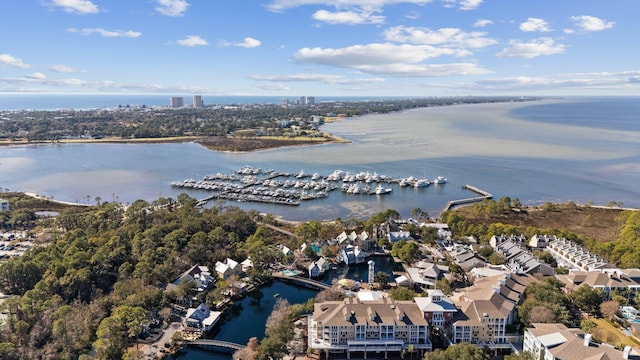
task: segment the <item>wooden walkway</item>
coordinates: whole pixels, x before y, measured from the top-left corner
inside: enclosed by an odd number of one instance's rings
[[[278,279],[278,280],[304,286],[310,288],[322,290],[331,288],[331,285],[318,281],[311,279],[298,276],[287,276],[282,274],[278,272],[274,272],[272,275],[274,279]]]

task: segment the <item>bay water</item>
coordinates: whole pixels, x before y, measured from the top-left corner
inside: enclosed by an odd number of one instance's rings
[[[227,204],[274,214],[293,220],[362,219],[385,209],[394,209],[406,217],[416,207],[436,216],[449,200],[475,196],[460,185],[470,184],[490,192],[497,198],[504,196],[518,197],[524,205],[537,205],[548,201],[605,204],[613,201],[620,202],[626,207],[640,207],[640,118],[640,98],[574,98],[524,102],[442,106],[385,114],[375,114],[349,118],[323,125],[322,130],[352,141],[348,143],[284,148],[247,153],[230,153],[210,151],[194,143],[164,144],[56,144],[0,147],[0,188],[18,191],[33,192],[59,200],[83,203],[95,203],[96,198],[106,201],[132,202],[138,199],[152,201],[160,197],[175,197],[183,191],[196,198],[206,197],[206,191],[172,188],[169,183],[189,178],[198,179],[210,174],[234,172],[244,165],[279,171],[329,174],[338,168],[353,173],[370,171],[396,178],[412,176],[430,178],[442,175],[450,180],[446,185],[415,189],[393,186],[393,193],[382,196],[354,195],[333,191],[327,198],[304,202],[299,206],[228,202]]]

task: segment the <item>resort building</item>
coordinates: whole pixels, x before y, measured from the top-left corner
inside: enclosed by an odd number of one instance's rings
[[[359,248],[361,247],[349,245],[341,250],[339,256],[341,261],[348,265],[357,264],[365,262],[366,258],[366,253]]]
[[[443,278],[448,271],[448,266],[444,265],[439,265],[423,261],[416,263],[416,267],[412,267],[406,268],[408,278],[413,285],[425,289],[435,286],[437,280]]]
[[[223,262],[219,262],[221,261],[216,262],[215,266],[215,270],[219,277],[223,279],[226,279],[233,275],[240,275],[242,272],[242,266],[236,261],[228,258]]]
[[[452,322],[452,343],[459,343],[463,342],[487,346],[492,349],[511,349],[511,342],[518,342],[518,334],[511,335],[506,333],[506,326],[517,321],[517,306],[522,301],[526,285],[536,280],[528,275],[521,275],[506,273],[502,275],[477,279],[473,286],[467,288],[462,292],[455,293],[452,297],[453,302],[459,310]]]
[[[610,299],[611,292],[614,290],[629,290],[629,296],[632,300],[636,293],[640,291],[640,269],[605,269],[598,271],[592,271],[570,270],[568,275],[555,275],[559,280],[564,283],[569,290],[575,290],[584,284],[594,289],[600,289],[606,299]]]
[[[580,328],[567,328],[564,324],[554,323],[545,324],[535,323],[533,327],[525,329],[523,345],[523,351],[530,352],[536,360],[570,360],[611,359],[639,359],[637,350],[627,346],[621,351],[612,346],[606,346],[592,342],[592,334],[585,334]]]
[[[507,240],[500,243],[495,247],[495,251],[506,259],[505,268],[509,271],[517,273],[538,274],[538,275],[547,276],[553,275],[555,272],[552,267],[537,260],[532,254],[525,250],[523,245],[526,244],[526,241],[521,241],[515,242],[511,240]]]
[[[345,353],[348,360],[355,351],[357,357],[366,359],[368,353],[380,353],[374,356],[388,358],[390,352],[396,356],[404,350],[413,349],[421,354],[425,351],[430,351],[432,346],[429,340],[428,324],[418,306],[412,301],[395,301],[385,298],[372,301],[362,301],[357,298],[348,298],[342,301],[329,301],[314,304],[314,311],[308,322],[308,346],[313,349]]]
[[[554,241],[549,242],[546,249],[551,253],[556,260],[559,266],[565,266],[576,270],[593,271],[602,269],[615,268],[601,257],[591,253],[580,245],[563,238],[561,238]]]
[[[216,311],[212,311],[202,302],[197,308],[192,308],[188,309],[183,323],[185,327],[204,331],[208,331],[212,329],[219,319],[223,313]]]
[[[427,290],[427,297],[416,297],[414,300],[425,318],[431,327],[439,330],[446,334],[450,332],[453,318],[458,311],[453,302],[439,290]]]
[[[215,278],[211,276],[210,269],[206,266],[195,265],[183,273],[176,279],[167,285],[167,291],[176,290],[181,283],[187,283],[193,281],[193,286],[198,292],[202,292],[206,290],[209,286],[211,284],[215,282]]]

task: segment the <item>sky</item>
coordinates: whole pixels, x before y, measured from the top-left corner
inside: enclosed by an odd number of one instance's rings
[[[0,8],[0,93],[94,93],[240,95],[267,96],[362,96],[559,95],[640,95],[640,49],[638,45],[640,4],[638,0],[208,0],[1,0]]]

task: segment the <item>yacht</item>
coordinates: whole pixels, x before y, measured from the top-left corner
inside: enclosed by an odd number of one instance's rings
[[[375,188],[374,193],[377,195],[387,194],[392,192],[392,188],[386,188],[381,185],[379,185]]]
[[[413,186],[416,188],[422,187],[426,187],[430,185],[432,183],[427,179],[419,179],[415,181]]]
[[[447,179],[441,176],[437,176],[433,181],[434,184],[443,184],[447,182]]]

